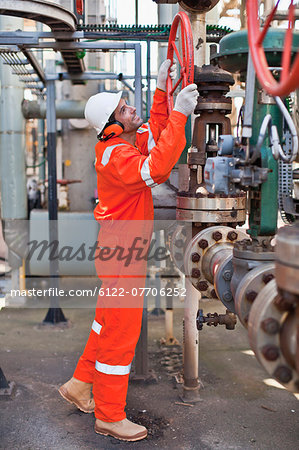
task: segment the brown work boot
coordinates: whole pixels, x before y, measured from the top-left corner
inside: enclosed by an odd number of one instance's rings
[[[134,423],[125,418],[123,420],[115,422],[106,422],[96,419],[95,426],[95,432],[106,436],[110,435],[117,439],[127,441],[137,441],[143,439],[147,437],[147,429],[143,426]]]
[[[91,390],[92,384],[83,382],[72,377],[72,378],[59,388],[58,390],[61,396],[70,403],[75,404],[78,409],[86,413],[90,413],[94,412],[95,405],[94,400],[91,396]]]

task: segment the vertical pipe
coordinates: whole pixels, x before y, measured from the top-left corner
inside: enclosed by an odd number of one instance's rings
[[[147,41],[147,89],[146,116],[146,120],[148,120],[150,115],[151,105],[151,43],[149,39]]]
[[[27,219],[26,165],[25,158],[24,121],[21,110],[21,105],[23,98],[23,85],[18,81],[18,77],[12,73],[12,68],[8,65],[4,65],[1,58],[0,67],[0,83],[1,87],[0,106],[0,172],[1,194],[1,217],[3,220],[10,219]],[[11,30],[22,27],[23,20],[10,17],[6,17],[0,16],[0,29]]]
[[[144,299],[144,303],[142,319],[142,324],[140,336],[136,347],[135,356],[135,376],[133,376],[133,379],[145,380],[148,376],[148,334],[147,301],[145,296]]]
[[[49,202],[48,206],[49,214],[49,221],[57,221],[57,190],[56,167],[56,119],[55,96],[55,80],[47,80],[47,108],[46,112],[47,128],[48,163],[48,198]],[[53,60],[47,62],[46,68],[47,72],[47,75],[53,74],[55,68]],[[50,233],[54,232],[55,228],[54,224],[49,229]]]
[[[198,375],[199,359],[199,353],[198,349],[199,341],[198,331],[196,327],[196,315],[197,317],[199,295],[198,293],[191,283],[188,278],[185,279],[186,295],[184,313],[184,347],[183,351],[184,363],[184,373],[183,396],[183,401],[190,401],[194,402],[199,401],[199,388],[200,388]]]
[[[58,229],[57,196],[56,156],[56,119],[55,96],[55,80],[47,80],[47,109],[46,113],[47,127],[48,179],[48,203],[49,225],[49,243],[56,241],[58,242]],[[57,294],[51,297],[51,305],[43,322],[45,323],[55,324],[61,322],[67,322],[62,311],[59,307],[59,300]],[[59,286],[59,263],[58,258],[50,259],[50,285],[54,290],[53,292],[57,293]],[[55,73],[55,61],[49,60],[46,65],[46,75],[48,76]]]
[[[24,130],[24,121],[21,110],[21,103],[23,99],[23,85],[19,81],[17,75],[12,73],[12,68],[8,65],[4,65],[1,58],[0,65],[0,85],[1,89],[0,100],[0,180],[1,202],[1,215],[3,231],[3,235],[9,250],[8,257],[9,263],[12,268],[12,274],[11,279],[12,285],[12,289],[19,289],[19,268],[22,264],[23,255],[13,250],[14,246],[18,242],[17,247],[21,247],[22,242],[26,248],[27,240],[26,224],[24,219],[27,219],[27,200],[26,177],[25,145]],[[23,29],[23,20],[12,17],[6,17],[0,16],[0,30],[13,31],[18,28]]]
[[[135,0],[135,24],[137,27],[138,23],[138,0]]]
[[[199,390],[200,388],[198,375],[199,369],[199,340],[198,331],[196,325],[196,319],[198,308],[198,303],[200,295],[192,285],[188,279],[186,279],[186,298],[184,312],[184,374],[183,397],[183,401],[191,401],[195,402],[199,400]],[[190,13],[189,16],[191,24],[194,44],[194,64],[200,67],[206,62],[206,25],[205,14],[196,14]],[[191,129],[193,129],[195,116],[192,113],[191,122],[192,124]]]
[[[38,148],[38,153],[39,175],[39,179],[42,183],[44,185],[46,177],[45,168],[46,170],[45,157],[45,150],[44,152],[45,144],[45,124],[43,119],[39,119],[38,122],[37,132]],[[37,52],[37,59],[40,64],[41,67],[43,67],[43,52],[41,51],[42,52]],[[43,24],[39,22],[36,22],[36,25],[37,31],[43,31]],[[42,191],[42,195],[44,195],[43,193]]]
[[[138,116],[142,117],[142,88],[141,67],[141,43],[140,45],[139,43],[134,45],[135,49],[135,105],[137,113]]]

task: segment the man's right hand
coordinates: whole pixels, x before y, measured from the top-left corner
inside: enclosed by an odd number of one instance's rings
[[[197,85],[195,84],[191,84],[187,86],[178,94],[178,95],[176,99],[174,110],[175,110],[182,113],[188,117],[194,110],[197,103],[197,99],[199,94],[197,90]]]

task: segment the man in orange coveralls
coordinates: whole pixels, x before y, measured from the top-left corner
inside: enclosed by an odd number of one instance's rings
[[[99,202],[94,213],[96,219],[102,223],[98,241],[101,245],[96,260],[97,274],[103,281],[94,320],[88,341],[72,378],[59,389],[60,395],[86,413],[95,412],[96,421],[94,429],[97,433],[128,441],[136,441],[147,437],[147,429],[128,420],[124,411],[125,407],[130,369],[141,327],[143,297],[132,295],[134,287],[136,292],[145,284],[146,258],[140,258],[140,249],[136,252],[137,244],[143,244],[143,251],[147,249],[150,241],[152,222],[154,214],[151,188],[167,180],[173,167],[178,160],[185,146],[185,127],[188,116],[193,112],[197,102],[198,92],[195,84],[189,85],[178,94],[173,112],[168,116],[166,98],[166,82],[168,74],[174,79],[176,70],[169,59],[160,66],[149,123],[144,125],[141,118],[137,116],[135,107],[127,105],[121,97],[121,93],[100,93],[91,97],[86,104],[85,116],[89,123],[96,129],[99,140],[96,146],[96,165]],[[131,248],[135,255],[139,254],[139,258],[129,258],[127,252]],[[93,399],[90,394],[93,386]],[[116,295],[111,297],[112,289]]]

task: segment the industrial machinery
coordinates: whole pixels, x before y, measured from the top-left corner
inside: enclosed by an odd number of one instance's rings
[[[198,85],[199,97],[196,108],[191,147],[188,153],[188,169],[177,196],[177,219],[180,221],[174,234],[171,249],[174,261],[190,280],[197,291],[207,298],[218,298],[226,307],[226,314],[210,313],[205,317],[200,309],[197,316],[197,326],[200,331],[204,324],[215,325],[224,324],[227,329],[234,329],[237,317],[248,330],[250,344],[257,358],[269,374],[291,391],[299,392],[299,329],[298,325],[299,299],[299,251],[298,202],[293,195],[293,163],[297,157],[298,143],[297,130],[291,115],[290,98],[279,97],[288,95],[299,85],[296,76],[298,61],[299,33],[294,31],[294,6],[292,1],[289,13],[287,30],[269,28],[277,7],[272,11],[260,32],[257,1],[247,1],[248,30],[231,33],[221,39],[218,52],[212,48],[210,65],[194,66],[194,82]],[[180,78],[174,87],[169,86],[168,92],[170,99],[180,82],[187,84],[193,72],[193,65],[188,24],[183,11],[174,20],[169,43],[169,58],[173,56],[173,47],[181,67]],[[230,121],[227,116],[231,111],[231,97],[227,95],[234,82],[233,74],[237,72],[241,81],[246,83],[245,102],[239,116],[238,136],[232,135]],[[182,56],[172,41],[179,21],[181,26]],[[277,232],[278,210],[286,225]],[[184,246],[184,262],[180,260],[177,248]],[[240,228],[245,222],[248,213],[248,229]],[[192,223],[192,233],[182,232]]]

